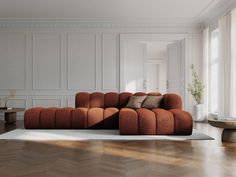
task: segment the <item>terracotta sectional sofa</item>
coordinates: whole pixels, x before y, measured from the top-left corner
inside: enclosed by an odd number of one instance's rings
[[[65,129],[69,128],[78,129],[119,129],[121,135],[156,135],[181,134],[188,135],[192,133],[192,118],[190,114],[182,110],[182,98],[175,94],[164,94],[160,108],[153,109],[151,110],[144,108],[137,109],[125,108],[125,106],[128,102],[131,95],[141,96],[147,94],[140,92],[134,94],[126,92],[120,93],[111,92],[106,94],[98,92],[92,93],[80,92],[76,94],[75,103],[75,108],[33,108],[29,109],[25,112],[24,119],[25,129],[53,129],[58,128]],[[150,93],[147,95],[162,95],[159,93]]]

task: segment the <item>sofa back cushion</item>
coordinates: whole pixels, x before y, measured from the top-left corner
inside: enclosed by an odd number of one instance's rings
[[[161,95],[161,94],[157,92],[153,93],[149,93],[147,94],[142,92],[138,92],[133,94],[129,92],[124,92],[120,93],[112,92],[105,93],[99,92],[87,93],[89,92],[79,92],[76,94],[75,101],[75,106],[76,108],[80,107],[89,108],[96,108],[94,107],[103,108],[114,107],[119,109],[125,107],[129,101],[131,95],[138,96],[154,95],[155,96]]]
[[[115,92],[109,92],[105,94],[104,95],[104,106],[105,108],[112,107],[119,108],[119,94]]]
[[[134,95],[132,93],[126,92],[122,92],[124,93],[120,93],[119,96],[119,108],[122,108],[126,106],[129,100],[131,95]]]
[[[89,102],[90,106],[88,107],[93,108],[95,107],[100,108],[104,108],[104,93],[98,92],[93,92],[95,93],[91,93],[90,96]]]
[[[75,106],[76,108],[79,107],[89,108],[90,104],[89,105],[90,101],[89,102],[90,98],[90,94],[86,92],[80,92],[76,94],[75,101]]]

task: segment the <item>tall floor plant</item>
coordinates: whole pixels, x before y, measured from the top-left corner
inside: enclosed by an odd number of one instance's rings
[[[203,95],[204,91],[204,86],[202,82],[197,74],[195,65],[191,64],[190,67],[190,68],[192,72],[192,84],[188,83],[188,90],[193,97],[197,103],[197,104],[201,104],[202,102]]]
[[[202,82],[197,74],[195,66],[192,64],[190,67],[190,68],[192,72],[192,81],[191,85],[189,82],[188,86],[188,90],[193,97],[197,103],[198,104],[194,106],[195,113],[193,117],[195,121],[203,121],[205,120],[204,111],[204,105],[202,103],[203,96],[204,90],[204,86]]]

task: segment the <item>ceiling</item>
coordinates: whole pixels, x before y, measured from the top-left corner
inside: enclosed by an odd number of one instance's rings
[[[176,19],[180,19],[193,21],[197,19],[208,11],[218,3],[226,0],[0,0],[0,19],[61,19],[92,20],[137,20]]]

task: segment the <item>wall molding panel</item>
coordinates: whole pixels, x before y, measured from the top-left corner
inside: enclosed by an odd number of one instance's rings
[[[27,42],[26,33],[1,33],[0,31],[0,51],[1,55],[0,60],[1,58],[0,73],[0,90],[10,90],[8,89],[25,90],[26,88],[26,81],[27,59]],[[10,49],[13,47],[14,51]]]
[[[50,99],[44,98],[46,99],[42,98],[38,98],[36,99],[32,99],[32,107],[62,107],[62,100],[60,99]]]
[[[60,90],[61,88],[61,65],[62,51],[61,34],[59,33],[33,33],[33,45],[32,49],[33,57],[32,63],[33,73],[33,77],[32,82],[33,86],[33,90],[39,90],[43,89],[48,90]],[[41,45],[40,42],[40,38],[44,38],[42,39],[41,40]],[[42,56],[39,55],[41,54]]]
[[[68,98],[67,101],[67,107],[73,107],[74,109],[75,105],[75,98]]]
[[[97,65],[96,64],[97,58],[96,53],[97,49],[96,40],[96,34],[84,33],[68,33],[67,38],[68,43],[67,46],[67,64],[68,64],[67,68],[68,74],[67,73],[68,79],[68,87],[66,87],[70,90],[77,90],[75,89],[84,90],[95,90],[96,88],[96,69]]]
[[[10,107],[18,107],[27,108],[27,101],[28,100],[19,98],[15,98],[13,99],[9,99],[8,104]]]
[[[118,90],[119,80],[119,65],[118,61],[119,45],[118,39],[119,40],[118,35],[113,33],[103,33],[102,36],[102,89],[105,90]]]

